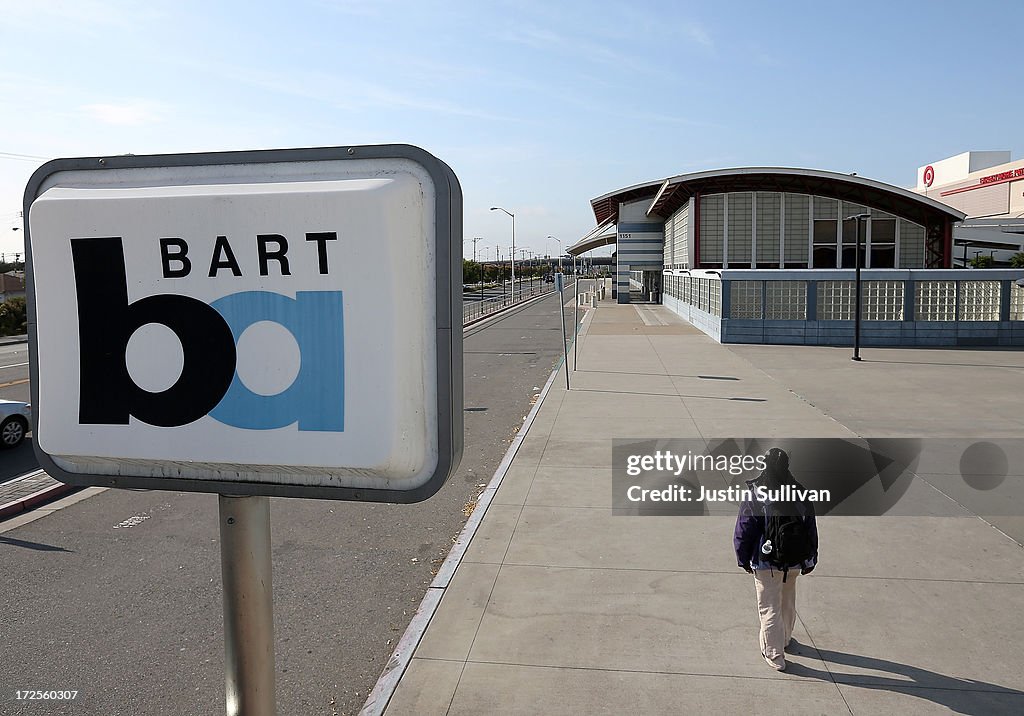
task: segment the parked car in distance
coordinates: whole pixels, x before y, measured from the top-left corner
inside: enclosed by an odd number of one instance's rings
[[[0,448],[7,449],[17,447],[24,439],[29,429],[31,421],[31,406],[23,402],[0,399]]]

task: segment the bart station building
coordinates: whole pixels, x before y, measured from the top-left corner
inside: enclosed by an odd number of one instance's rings
[[[1024,345],[1024,289],[1014,284],[1024,271],[1007,269],[972,271],[953,268],[954,229],[968,214],[933,197],[855,175],[797,168],[737,168],[685,174],[619,189],[591,200],[597,226],[567,250],[574,257],[610,243],[616,246],[613,294],[618,303],[659,302],[722,343],[766,343],[846,345],[853,344],[858,224],[862,246],[862,344],[867,345]]]

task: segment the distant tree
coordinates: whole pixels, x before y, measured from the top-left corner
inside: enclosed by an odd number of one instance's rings
[[[26,322],[26,300],[22,297],[14,297],[3,303],[0,303],[0,335],[16,335],[23,334],[27,331]]]
[[[480,275],[481,267],[479,263],[471,260],[463,259],[463,283],[465,284],[476,283],[480,281]]]
[[[1014,268],[1024,268],[1024,252],[1019,252],[1010,257],[1010,266]]]
[[[991,256],[978,255],[969,261],[971,266],[976,269],[981,269],[992,268],[994,263],[993,257]]]

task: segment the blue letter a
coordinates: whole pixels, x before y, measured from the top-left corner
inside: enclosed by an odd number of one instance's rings
[[[224,397],[208,415],[223,423],[246,429],[275,429],[297,422],[299,431],[325,431],[340,432],[344,430],[344,355],[343,300],[341,291],[298,291],[294,300],[276,293],[261,291],[247,291],[226,296],[210,304],[225,318],[237,344],[243,332],[255,322],[268,321],[280,324],[292,334],[300,350],[300,368],[294,382],[282,392],[272,396],[258,395],[245,386],[236,372]]]

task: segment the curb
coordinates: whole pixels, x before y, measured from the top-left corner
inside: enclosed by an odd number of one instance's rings
[[[565,364],[565,358],[563,354],[542,389],[539,396],[487,486],[478,498],[477,505],[427,590],[409,625],[398,642],[382,673],[359,713],[359,716],[382,716],[399,684],[423,635],[489,507],[503,479],[542,406],[550,390]],[[573,342],[579,338],[578,330],[574,333]]]
[[[0,519],[4,519],[28,510],[43,503],[51,501],[78,489],[79,487],[62,483],[58,483],[19,499],[0,505]]]

